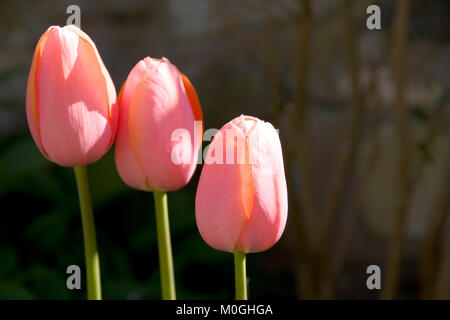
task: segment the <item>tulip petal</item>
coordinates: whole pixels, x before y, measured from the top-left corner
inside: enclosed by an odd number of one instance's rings
[[[42,49],[45,44],[47,38],[48,32],[52,27],[50,27],[41,37],[37,45],[35,50],[29,75],[27,84],[26,105],[27,118],[30,131],[35,142],[38,147],[43,155],[47,158],[49,158],[42,144],[39,122],[38,103],[38,99],[36,87],[36,80],[39,68],[39,61],[42,55]]]
[[[250,156],[252,160],[252,174],[255,187],[255,195],[253,199],[252,211],[244,230],[241,235],[235,250],[247,252],[257,252],[266,250],[274,245],[279,239],[285,227],[287,216],[287,190],[283,163],[281,146],[277,132],[270,123],[260,122],[249,134],[248,139],[250,142]]]
[[[181,75],[184,87],[194,115],[194,120],[202,122],[202,126],[197,128],[196,134],[197,140],[196,151],[201,147],[203,139],[203,116],[202,111],[198,97],[195,89],[192,85],[188,77],[181,73]]]
[[[129,131],[129,112],[131,98],[137,85],[145,74],[149,71],[147,58],[140,61],[132,70],[122,88],[119,96],[120,116],[120,124],[118,128],[115,150],[115,161],[118,172],[124,182],[128,185],[136,189],[150,191],[152,187],[147,185],[146,178],[143,170],[137,160],[130,144]]]
[[[74,66],[76,59],[77,59],[78,43],[79,38],[76,33],[70,32],[57,32],[58,39],[60,43],[61,53],[61,58],[62,68],[64,80],[67,80]]]
[[[80,29],[74,25],[66,25],[63,29],[69,30],[76,33],[82,40],[87,42],[87,44],[91,46],[96,56],[100,66],[100,70],[104,77],[109,109],[108,107],[110,125],[112,129],[112,133],[109,146],[111,146],[115,139],[118,127],[118,120],[119,114],[118,109],[118,105],[115,87],[113,82],[108,71],[103,63],[100,55],[94,43],[90,37]]]
[[[226,158],[228,154],[237,155],[239,149],[244,148],[244,152],[248,155],[248,145],[242,130],[230,122],[222,128],[215,136],[209,147],[197,190],[196,201],[196,221],[202,238],[212,247],[219,250],[233,252],[251,214],[255,189],[250,164],[246,162],[239,163],[235,161],[227,163]],[[221,164],[211,163],[212,150],[217,150],[223,147],[223,160]],[[228,139],[229,133],[237,139]]]

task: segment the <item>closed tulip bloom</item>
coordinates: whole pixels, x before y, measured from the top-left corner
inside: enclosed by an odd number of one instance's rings
[[[35,50],[31,68],[28,79],[26,106],[28,124],[34,140],[43,155],[50,160],[62,166],[81,166],[94,162],[103,156],[113,143],[117,126],[118,114],[115,87],[93,41],[76,26],[70,25],[62,28],[58,26],[51,26],[41,37]]]
[[[178,189],[187,184],[194,173],[202,140],[202,114],[199,101],[195,90],[188,79],[167,59],[152,59],[148,57],[139,62],[131,71],[119,94],[119,125],[115,151],[115,161],[119,174],[126,184],[136,189],[150,191],[170,191]]]
[[[277,132],[271,124],[249,116],[240,116],[223,126],[213,139],[209,147],[201,174],[196,196],[196,219],[198,228],[203,239],[212,247],[219,250],[231,252],[258,252],[266,250],[271,247],[279,240],[285,227],[288,207],[287,200],[287,191],[281,145]]]

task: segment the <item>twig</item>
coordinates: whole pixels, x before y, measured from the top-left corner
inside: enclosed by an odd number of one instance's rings
[[[341,151],[331,185],[331,189],[325,205],[323,223],[320,230],[317,246],[318,254],[323,256],[332,234],[332,228],[336,223],[339,215],[342,196],[346,187],[357,157],[360,145],[362,127],[364,111],[364,103],[363,95],[359,86],[359,68],[357,54],[356,42],[351,15],[352,0],[345,0],[343,6],[344,26],[347,64],[349,69],[350,79],[352,91],[352,98],[350,112],[350,121],[346,144]]]
[[[280,78],[278,61],[277,52],[276,37],[274,27],[274,22],[270,15],[266,15],[266,28],[268,36],[267,57],[268,88],[269,100],[270,105],[271,109],[271,116],[273,125],[277,128],[279,124],[280,108],[281,101],[280,100],[280,93],[279,84]]]
[[[298,249],[296,262],[298,270],[298,275],[296,280],[299,299],[309,299],[313,298],[312,283],[312,275],[310,263],[310,246],[308,242],[307,233],[305,229],[304,218],[301,207],[300,207],[293,191],[294,190],[291,186],[288,191],[292,210],[296,214],[292,215],[297,231],[297,241]],[[290,177],[290,171],[292,170],[287,169],[287,176]]]
[[[314,252],[317,268],[320,268],[319,280],[320,288],[320,294],[324,298],[330,298],[333,290],[333,284],[335,276],[333,267],[328,254],[328,246],[331,238],[334,225],[336,224],[339,216],[343,195],[352,174],[354,166],[359,150],[362,133],[364,109],[365,105],[363,95],[359,83],[359,68],[355,36],[353,28],[352,9],[352,0],[345,0],[342,7],[343,21],[343,26],[345,37],[346,61],[348,67],[352,92],[352,97],[350,109],[350,116],[348,130],[346,134],[346,142],[340,152],[336,167],[325,204],[324,213],[324,218],[318,230],[314,245]]]
[[[440,190],[438,199],[435,206],[432,209],[434,213],[424,238],[424,243],[421,258],[421,266],[422,298],[427,299],[432,298],[434,294],[441,297],[440,283],[445,282],[443,278],[447,277],[444,270],[439,271],[438,265],[440,244],[444,239],[443,235],[448,217],[450,202],[450,153],[447,151],[447,163],[446,172],[442,176],[443,181],[439,189]],[[446,263],[445,261],[446,249],[443,249],[443,252],[441,256],[441,270]],[[446,283],[450,286],[450,283]]]
[[[296,96],[298,117],[293,119],[293,127],[296,127],[298,135],[298,143],[296,147],[297,156],[301,173],[299,178],[300,182],[300,194],[302,206],[306,221],[309,230],[308,239],[310,239],[315,232],[315,219],[317,216],[317,210],[314,193],[312,185],[311,172],[311,165],[310,160],[311,150],[309,131],[307,124],[308,112],[306,105],[307,97],[307,82],[309,58],[309,52],[311,13],[311,9],[309,0],[300,0],[303,4],[303,9],[298,24],[298,41],[297,52],[298,56],[297,65],[297,81]]]
[[[296,129],[290,125],[280,128],[282,131],[280,137],[283,141],[286,147],[283,149],[285,162],[286,177],[288,186],[289,208],[290,216],[293,221],[296,230],[295,234],[297,238],[296,247],[297,248],[295,261],[296,275],[296,284],[298,297],[304,299],[309,299],[313,298],[312,285],[312,278],[310,264],[310,246],[307,234],[304,214],[300,200],[296,193],[297,188],[294,181],[295,175],[294,169],[297,161],[296,154],[296,145],[288,142],[294,140],[296,136]],[[289,120],[297,117],[296,110],[293,105],[289,105],[285,108],[288,113],[287,116]]]
[[[357,170],[359,178],[359,183],[356,187],[350,209],[343,222],[343,226],[337,238],[336,244],[333,251],[334,255],[332,260],[333,272],[329,287],[331,291],[335,291],[336,281],[344,265],[346,256],[348,251],[353,234],[362,204],[363,191],[369,182],[369,177],[378,158],[380,149],[380,141],[379,133],[381,118],[379,104],[379,99],[377,87],[377,69],[375,65],[371,65],[371,79],[367,93],[368,99],[373,101],[374,111],[371,135],[373,138],[372,147],[369,152],[367,158],[367,165],[363,168],[361,167]]]
[[[438,299],[450,299],[450,237],[443,249],[443,252],[439,268],[438,269],[438,275],[436,283],[436,287],[435,298]],[[449,209],[447,205],[447,210]]]
[[[398,139],[398,159],[397,163],[398,179],[398,185],[397,202],[395,216],[395,227],[391,236],[391,246],[390,244],[387,260],[387,270],[386,281],[381,294],[381,298],[386,299],[392,299],[396,296],[399,284],[400,272],[404,248],[404,240],[406,225],[408,208],[407,206],[410,193],[409,173],[410,163],[410,144],[408,114],[404,99],[405,84],[404,73],[405,50],[411,2],[410,0],[397,0],[396,7],[393,30],[393,58],[392,65],[395,88],[395,104],[396,132]]]
[[[299,194],[293,194],[294,201],[300,201],[299,209],[298,211],[304,225],[303,231],[308,245],[306,250],[300,258],[304,258],[299,265],[299,273],[309,278],[300,280],[302,285],[299,289],[308,294],[309,299],[313,297],[314,287],[313,281],[314,279],[310,245],[312,236],[315,232],[315,219],[317,216],[317,211],[313,189],[311,181],[311,169],[309,157],[311,153],[311,149],[308,125],[307,119],[308,115],[306,106],[307,96],[307,82],[310,45],[309,47],[310,37],[311,9],[309,0],[299,0],[303,6],[297,24],[298,31],[296,76],[297,80],[296,97],[297,113],[297,117],[290,117],[291,128],[294,128],[298,138],[298,143],[294,144],[294,158],[298,161],[300,172],[299,180],[300,186],[300,190]]]

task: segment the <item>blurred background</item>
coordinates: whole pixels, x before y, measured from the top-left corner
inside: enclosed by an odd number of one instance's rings
[[[280,129],[289,191],[289,216],[286,230],[280,242],[267,252],[248,255],[249,295],[251,299],[308,299],[450,298],[450,135],[450,1],[264,0],[47,1],[22,1],[0,0],[0,299],[85,299],[85,288],[71,291],[66,288],[66,267],[76,263],[85,274],[81,222],[73,170],[52,164],[40,154],[28,130],[25,111],[26,81],[35,45],[49,25],[66,25],[66,7],[76,3],[81,9],[81,27],[95,42],[118,91],[134,65],[144,57],[167,57],[189,77],[197,90],[203,109],[206,128],[218,128],[240,114],[253,115],[270,122]],[[160,291],[153,198],[151,194],[130,189],[120,180],[110,151],[104,158],[88,167],[93,198],[102,276],[104,299],[160,299]],[[202,241],[195,224],[194,197],[201,165],[187,188],[168,194],[177,291],[180,299],[232,299],[234,294],[233,255],[213,250]],[[373,264],[381,267],[382,290],[368,290],[366,268]],[[381,9],[381,30],[368,30],[366,7],[376,3]]]

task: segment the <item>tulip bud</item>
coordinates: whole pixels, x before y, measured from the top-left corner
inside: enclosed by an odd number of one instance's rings
[[[28,79],[26,104],[28,124],[34,140],[43,155],[51,161],[63,166],[75,166],[86,165],[96,161],[104,155],[113,143],[117,126],[118,114],[115,87],[93,41],[83,32],[75,26],[70,25],[62,28],[58,26],[53,26],[47,29],[40,39],[35,50],[31,68]]]
[[[150,191],[170,191],[178,189],[187,184],[194,173],[202,140],[202,113],[196,92],[187,77],[180,73],[176,67],[166,58],[160,60],[147,57],[139,62],[131,71],[119,94],[119,123],[118,134],[115,149],[115,159],[118,172],[125,183],[136,189]]]
[[[200,178],[196,196],[196,222],[202,238],[213,248],[224,251],[260,252],[268,249],[278,241],[285,227],[288,207],[287,198],[287,191],[281,145],[277,132],[271,124],[249,116],[240,116],[228,123],[219,130],[210,144]]]

